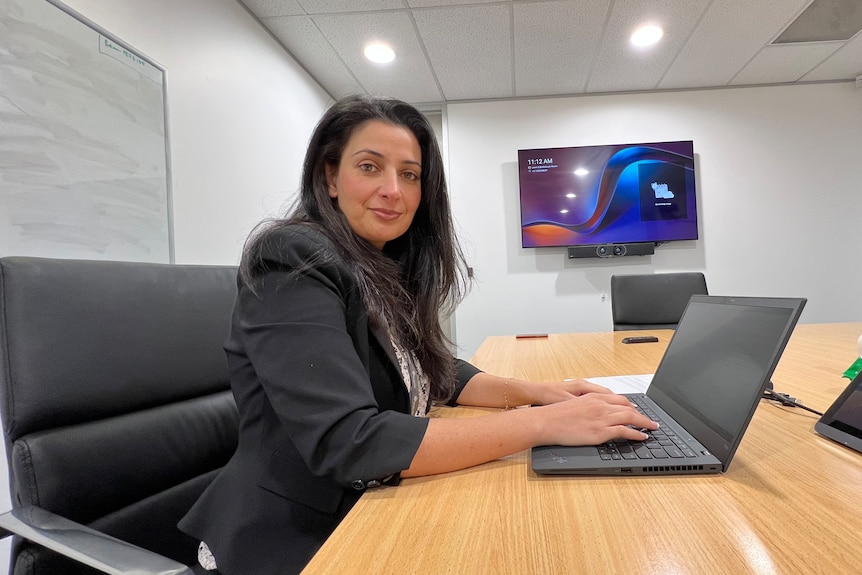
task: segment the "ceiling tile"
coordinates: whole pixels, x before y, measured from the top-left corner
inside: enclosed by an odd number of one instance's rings
[[[854,79],[862,74],[862,33],[860,33],[808,73],[801,78],[802,81],[819,81],[839,79]]]
[[[809,44],[788,44],[768,46],[758,53],[732,80],[730,84],[737,85],[768,83],[795,82],[810,70],[829,56],[840,47],[840,43],[811,43]]]
[[[309,15],[363,11],[372,11],[401,9],[405,8],[404,0],[296,0],[304,9]]]
[[[514,22],[515,97],[579,93],[584,91],[586,82],[599,45],[603,28],[610,6],[611,0],[587,0],[577,3],[557,1],[515,5],[513,10]]]
[[[605,92],[625,90],[645,90],[654,89],[691,33],[710,0],[628,0],[615,2],[595,65],[587,85],[587,92]],[[644,49],[634,48],[629,41],[629,37],[636,28],[648,22],[658,23],[664,30],[664,37],[657,45]]]
[[[775,43],[821,42],[826,41],[847,40],[851,38],[862,29],[862,4],[857,0],[813,0],[807,8],[776,38]]]
[[[411,102],[439,102],[442,97],[408,13],[396,11],[389,12],[359,13],[314,16],[313,20],[329,43],[362,86],[372,94],[396,97]],[[395,62],[383,65],[370,62],[363,55],[364,46],[373,41],[387,42],[397,53]]]
[[[301,63],[318,83],[335,98],[354,93],[364,93],[364,89],[355,79],[352,74],[309,16],[267,18],[262,21],[300,64]]]
[[[506,5],[491,5],[421,10],[415,11],[413,15],[424,46],[443,92],[447,100],[477,99],[513,96],[511,25],[511,7]]]
[[[279,16],[301,15],[305,13],[296,0],[239,0],[259,18]]]
[[[698,86],[719,86],[728,84],[737,73],[755,54],[769,43],[804,7],[811,0],[759,0],[755,3],[748,0],[725,0],[712,3],[660,82],[659,87],[665,89]]]
[[[493,2],[498,4],[505,3],[511,3],[512,0],[485,0],[407,0],[407,4],[412,8],[431,7],[452,6],[473,4],[488,3]]]

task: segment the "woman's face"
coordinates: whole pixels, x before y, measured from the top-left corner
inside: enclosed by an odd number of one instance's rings
[[[410,226],[421,199],[420,175],[421,171],[421,150],[417,140],[409,129],[377,120],[370,120],[356,128],[347,143],[338,166],[327,166],[326,172],[329,195],[337,201],[338,207],[355,233],[381,250],[387,241],[393,240],[404,234]]]

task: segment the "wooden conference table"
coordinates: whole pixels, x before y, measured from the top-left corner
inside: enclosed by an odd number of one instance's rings
[[[862,529],[862,455],[820,437],[812,429],[817,416],[802,409],[783,407],[763,400],[726,474],[711,476],[605,477],[539,477],[530,470],[528,451],[470,469],[437,476],[404,480],[400,486],[368,491],[309,564],[303,574],[396,574],[485,573],[518,575],[586,573],[667,574],[733,574],[862,573],[858,539]],[[476,366],[498,375],[537,380],[653,373],[672,331],[636,332],[657,335],[660,343],[625,345],[619,341],[628,332],[552,334],[546,339],[517,339],[513,336],[488,337],[471,360]],[[817,411],[825,411],[850,381],[840,375],[855,360],[862,323],[798,325],[773,377],[776,391],[789,393]],[[480,416],[490,410],[437,407],[432,417]]]

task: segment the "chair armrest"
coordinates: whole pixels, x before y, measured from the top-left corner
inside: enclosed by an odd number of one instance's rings
[[[87,527],[35,506],[25,506],[0,514],[0,538],[13,534],[50,549],[62,555],[112,575],[192,575],[193,571],[189,567],[162,556]]]

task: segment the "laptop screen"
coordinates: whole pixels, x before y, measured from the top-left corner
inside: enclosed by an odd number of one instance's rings
[[[804,304],[804,299],[693,296],[657,370],[647,394],[675,419],[698,438],[722,462],[735,450],[787,342]]]

